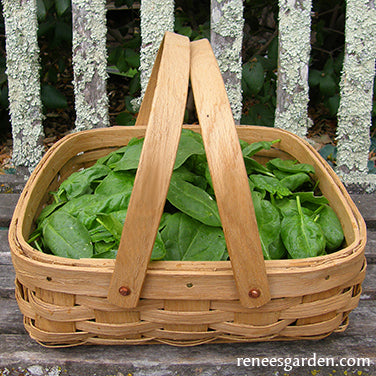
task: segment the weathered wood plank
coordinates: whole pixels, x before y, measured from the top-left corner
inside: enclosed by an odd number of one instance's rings
[[[0,229],[0,255],[3,253],[10,252],[10,250],[8,240],[8,230],[6,229]]]
[[[10,252],[0,252],[0,265],[12,265],[11,256]]]
[[[358,208],[366,222],[368,228],[376,228],[376,194],[352,194],[351,196],[354,202]]]
[[[15,274],[13,266],[13,265],[8,264],[10,265],[0,265],[0,298],[6,298],[13,297],[14,295],[14,286]],[[0,305],[0,310],[2,309]]]
[[[373,297],[376,293],[376,265],[374,264],[370,264],[368,265],[367,266],[367,270],[365,279],[363,283],[362,284],[363,293],[366,294],[373,294]]]
[[[376,264],[376,230],[372,229],[368,229],[367,234],[367,243],[365,248],[365,252],[368,264]]]
[[[0,229],[0,265],[10,265],[12,264],[10,250],[8,239],[8,230],[6,229]]]
[[[15,299],[5,298],[0,298],[0,334],[25,334],[26,332],[23,325],[23,317],[18,307],[17,303]]]
[[[362,301],[359,308],[350,314],[350,324],[348,329],[343,333],[334,334],[323,340],[317,341],[301,341],[272,343],[268,342],[255,344],[249,343],[209,345],[192,348],[175,348],[164,345],[134,346],[88,347],[84,346],[66,349],[46,349],[37,344],[26,335],[4,334],[0,336],[0,354],[7,354],[0,358],[0,373],[3,368],[20,367],[25,368],[38,365],[43,372],[46,366],[50,371],[53,366],[58,371],[53,375],[91,375],[95,372],[96,376],[133,374],[138,375],[152,374],[157,375],[242,375],[246,373],[251,375],[282,374],[287,372],[290,376],[297,375],[302,376],[316,374],[327,375],[335,370],[341,375],[347,368],[347,375],[373,375],[376,370],[376,344],[373,337],[376,319],[376,301]],[[287,371],[280,367],[249,367],[237,366],[237,358],[241,357],[274,358],[302,358],[312,357],[315,353],[317,357],[334,358],[337,363],[340,358],[349,359],[356,357],[368,357],[373,363],[370,367],[355,367],[297,367],[291,371]],[[49,373],[34,373],[43,376]]]
[[[16,194],[11,193],[7,194],[1,194],[0,197],[0,227],[8,227],[10,223],[13,213],[19,197],[19,194]]]
[[[23,169],[18,168],[18,169],[17,173],[13,174],[6,174],[0,175],[0,193],[21,193],[26,182],[30,174],[28,170],[26,171]]]

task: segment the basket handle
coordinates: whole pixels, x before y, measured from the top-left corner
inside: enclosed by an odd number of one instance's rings
[[[157,55],[137,120],[136,125],[147,125],[144,142],[132,193],[128,208],[108,295],[108,300],[115,305],[127,308],[132,308],[137,306],[165,203],[179,142],[186,104],[188,88],[190,57],[190,43],[188,38],[173,33],[167,32],[164,37]]]
[[[226,91],[218,65],[208,39],[203,39],[191,43],[191,66],[190,75],[193,94],[213,185],[229,254],[241,304],[246,307],[258,307],[270,301],[270,295],[265,266],[253,204],[246,171],[235,125]]]

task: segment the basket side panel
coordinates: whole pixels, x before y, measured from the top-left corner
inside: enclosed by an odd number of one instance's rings
[[[52,305],[68,307],[73,307],[75,304],[75,297],[74,295],[57,292],[50,291],[38,288],[36,290],[36,297],[43,301],[51,304]],[[35,322],[35,326],[40,329],[49,332],[54,332],[71,333],[76,331],[74,322],[62,322],[54,321],[47,319],[40,315],[36,314]],[[51,316],[53,316],[53,312],[51,312]]]

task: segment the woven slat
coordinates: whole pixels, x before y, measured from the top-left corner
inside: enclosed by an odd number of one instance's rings
[[[128,345],[163,343],[178,346],[191,346],[205,343],[273,341],[324,338],[331,333],[345,330],[349,321],[349,314],[358,304],[366,269],[364,254],[366,239],[365,223],[338,177],[322,158],[307,142],[288,132],[271,128],[244,126],[236,128],[239,137],[248,142],[280,140],[276,147],[255,156],[263,163],[274,157],[296,160],[314,165],[321,190],[340,219],[345,235],[344,247],[335,253],[310,259],[265,261],[265,268],[271,300],[257,308],[248,308],[235,281],[231,263],[227,261],[217,262],[189,262],[161,261],[149,263],[137,306],[133,308],[123,308],[107,299],[111,281],[115,268],[115,260],[95,259],[72,260],[42,253],[31,247],[27,240],[35,225],[35,220],[50,199],[48,192],[57,188],[71,173],[94,163],[97,159],[126,144],[134,137],[145,137],[146,127],[139,124],[137,127],[116,127],[87,131],[69,135],[51,148],[31,175],[17,205],[9,231],[9,241],[16,274],[16,298],[24,318],[25,328],[35,340],[46,346],[61,347],[86,344]],[[186,126],[195,131],[200,132],[199,126]]]
[[[270,302],[259,308],[247,309],[240,304],[231,272],[231,265],[227,262],[199,263],[179,262],[156,262],[150,265],[139,304],[135,310],[140,318],[131,323],[123,337],[119,339],[119,328],[113,313],[121,313],[123,309],[109,303],[106,296],[115,260],[70,260],[43,254],[32,249],[25,240],[32,229],[32,222],[28,225],[27,215],[18,215],[18,221],[10,229],[12,255],[18,279],[17,298],[21,310],[27,319],[25,326],[33,338],[49,346],[77,345],[81,343],[100,344],[122,344],[167,343],[183,346],[212,342],[232,342],[322,338],[334,331],[343,331],[348,325],[347,313],[357,306],[360,292],[359,285],[364,279],[366,268],[364,260],[365,228],[363,220],[336,176],[306,144],[305,154],[310,156],[308,163],[315,157],[316,170],[322,170],[322,179],[328,179],[339,188],[340,195],[330,194],[334,189],[328,184],[324,195],[329,194],[332,207],[345,212],[341,220],[352,225],[345,227],[346,247],[335,254],[308,260],[293,260],[267,261],[266,266],[272,297]],[[114,128],[75,135],[80,139],[72,142],[82,144],[82,138],[92,139],[93,143],[83,142],[96,149],[95,158],[106,154],[108,150],[127,142],[129,136],[124,129]],[[35,320],[37,316],[50,320],[72,320],[77,331],[96,327],[96,321],[107,329],[77,334],[62,333],[57,338],[55,330],[48,331],[36,328]],[[29,182],[29,186],[20,201],[21,213],[28,213],[27,209],[23,210],[21,204],[29,206],[28,195],[36,196],[34,214],[38,213],[45,204],[47,195],[43,192],[36,193],[40,179],[47,192],[51,188],[44,180],[45,174],[40,173]],[[283,131],[258,127],[246,127],[237,130],[247,142],[257,138],[270,140],[296,137]],[[75,295],[75,306],[70,308],[43,301],[34,294],[37,289],[69,293]],[[198,299],[209,302],[206,311],[179,312],[169,306],[165,313],[166,298],[175,300],[193,300]],[[51,158],[58,167],[50,178],[50,184],[56,184],[56,176],[65,164],[56,163],[61,152],[58,144],[53,153],[44,162],[49,169]],[[306,296],[333,290],[338,289],[335,295],[308,302]],[[151,325],[146,333],[136,329],[142,316]],[[107,149],[102,147],[98,155],[98,137],[107,145],[111,138],[113,147]],[[296,320],[320,320],[312,324],[295,326]],[[131,134],[143,135],[143,128],[131,129]],[[289,150],[289,155],[300,160],[294,148]],[[210,322],[209,317],[223,318],[223,322]],[[72,154],[69,160],[82,159],[83,155]],[[187,283],[194,283],[194,288],[187,288]],[[84,162],[91,164],[96,161],[89,159]],[[215,325],[231,328],[227,331]],[[66,147],[62,151],[66,160]],[[259,333],[256,337],[246,333]],[[80,162],[74,170],[82,167]],[[267,158],[273,158],[273,152]],[[65,318],[63,312],[69,312]],[[256,325],[263,322],[270,324]],[[161,317],[159,322],[155,316]],[[96,136],[92,132],[101,134]]]

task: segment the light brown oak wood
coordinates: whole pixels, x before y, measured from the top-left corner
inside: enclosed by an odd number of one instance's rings
[[[192,88],[209,167],[227,246],[241,303],[247,307],[258,307],[270,301],[270,295],[262,250],[247,175],[234,121],[222,77],[214,54],[208,41],[204,39],[191,43],[191,78]]]
[[[111,303],[128,308],[137,306],[159,225],[165,203],[180,137],[187,97],[189,72],[190,51],[188,38],[170,33],[166,33],[158,54],[153,70],[152,77],[141,111],[141,120],[147,121],[147,129],[138,168],[123,230],[115,266],[115,270],[111,281],[108,298]]]
[[[110,303],[107,297],[115,267],[115,260],[97,259],[69,259],[43,253],[33,248],[27,241],[35,226],[35,220],[49,199],[48,192],[54,190],[73,172],[94,164],[97,159],[126,144],[134,137],[145,137],[148,127],[140,121],[135,127],[113,127],[70,134],[50,148],[30,177],[15,209],[9,232],[9,241],[12,259],[16,274],[16,297],[27,330],[32,338],[46,346],[61,347],[83,344],[127,345],[161,343],[179,346],[191,346],[211,342],[247,342],[301,339],[321,339],[335,331],[343,331],[349,323],[348,314],[358,305],[362,283],[366,270],[364,251],[366,240],[366,228],[362,217],[336,174],[315,150],[305,141],[295,135],[280,129],[251,126],[236,127],[238,137],[248,142],[280,140],[271,150],[257,154],[255,158],[264,163],[273,158],[296,159],[300,162],[312,164],[316,170],[314,178],[318,180],[320,189],[340,218],[345,236],[345,243],[342,249],[334,253],[314,258],[293,260],[266,260],[265,265],[271,297],[269,302],[257,308],[248,308],[241,304],[239,291],[230,261],[206,262],[161,261],[149,263],[137,281],[145,277],[140,293],[140,299],[136,308],[126,308]],[[159,97],[151,90],[152,101],[144,106],[139,118],[150,123],[154,115],[152,104]],[[150,250],[140,249],[144,262]],[[199,133],[200,126],[184,126]],[[224,206],[230,206],[233,199],[231,194],[224,199],[230,201]],[[141,233],[141,237],[153,237],[155,233]],[[136,265],[129,273],[133,275],[140,265]],[[154,90],[158,88],[158,74],[155,81]]]

